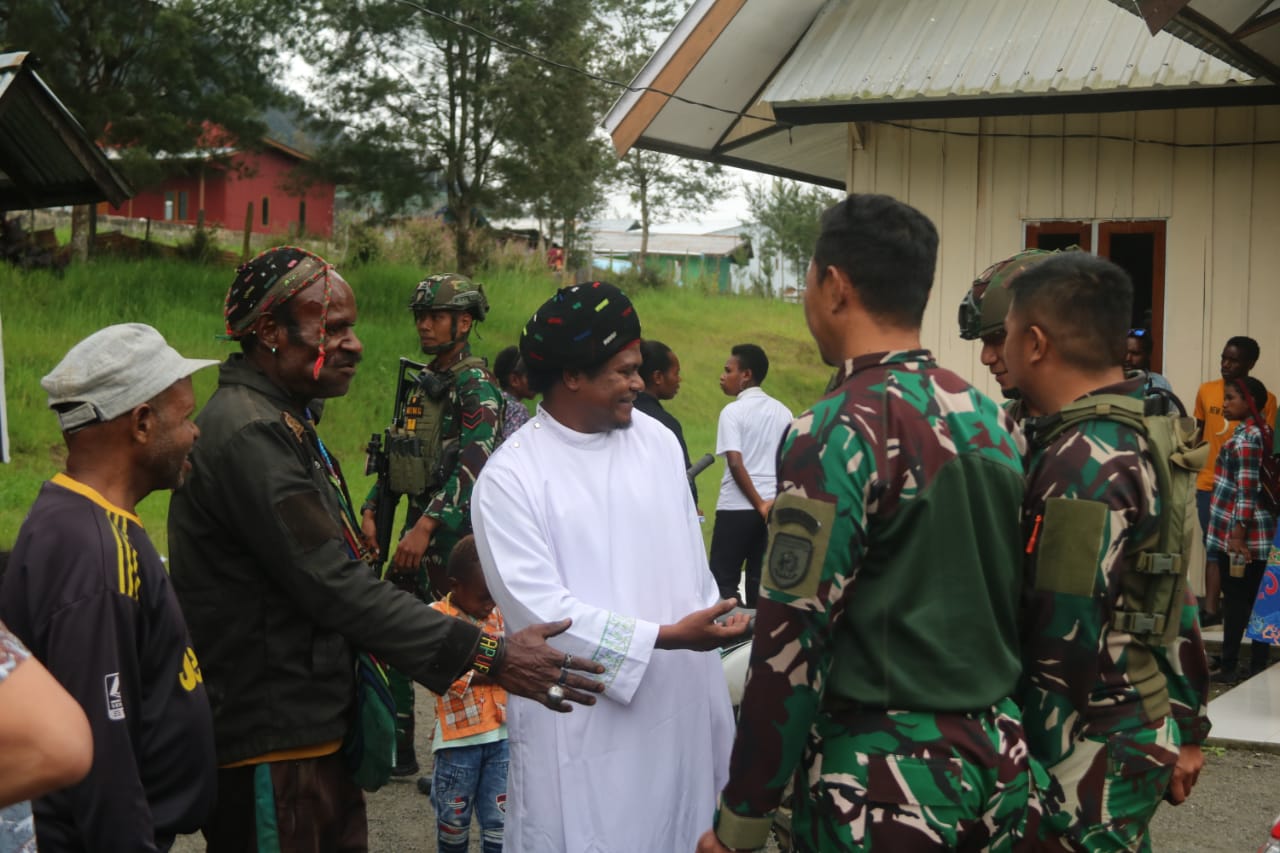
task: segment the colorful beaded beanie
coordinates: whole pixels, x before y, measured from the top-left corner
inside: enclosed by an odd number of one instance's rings
[[[282,246],[266,250],[239,268],[226,297],[224,313],[226,339],[239,340],[252,333],[253,326],[261,316],[269,313],[314,283],[324,280],[324,292],[320,322],[319,352],[313,371],[313,378],[318,378],[326,356],[325,333],[331,294],[331,276],[333,266],[314,253],[296,247]]]
[[[641,336],[640,321],[629,298],[616,287],[607,283],[596,281],[562,288],[536,311],[525,326],[520,341],[520,351],[528,366],[535,369],[579,369],[592,367],[606,361],[619,351],[639,341]]]

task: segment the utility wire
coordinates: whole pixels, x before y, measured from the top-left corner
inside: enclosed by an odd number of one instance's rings
[[[567,71],[592,80],[629,92],[652,92],[695,107],[706,109],[740,118],[746,115],[746,111],[731,109],[681,96],[675,93],[648,86],[633,86],[575,66],[545,57],[486,32],[470,24],[455,19],[411,0],[394,0],[397,2],[471,33],[503,48],[531,59],[545,65]],[[788,127],[789,125],[778,123],[779,127]]]
[[[629,92],[651,92],[688,105],[740,118],[748,116],[747,110],[735,110],[688,98],[675,93],[648,86],[633,86],[541,55],[411,0],[394,0],[399,3],[473,34],[505,49],[550,67],[562,70]],[[1068,140],[1101,140],[1154,145],[1178,149],[1220,149],[1280,144],[1280,139],[1237,142],[1216,142],[1192,143],[1104,134],[1072,133],[1057,134],[966,131],[942,128],[922,127],[889,120],[871,120],[870,124],[878,124],[914,132],[973,138]],[[798,126],[773,119],[774,125],[778,130],[788,130]],[[764,117],[754,115],[750,117],[768,121]]]

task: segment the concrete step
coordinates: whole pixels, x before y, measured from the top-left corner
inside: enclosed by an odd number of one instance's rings
[[[1239,684],[1210,702],[1209,715],[1213,725],[1210,738],[1210,744],[1241,746],[1269,751],[1280,751],[1280,666],[1273,665],[1262,673]]]

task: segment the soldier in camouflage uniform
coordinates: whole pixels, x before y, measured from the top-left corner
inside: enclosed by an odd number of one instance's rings
[[[389,565],[389,577],[396,585],[425,599],[428,593],[443,595],[446,564],[454,545],[471,531],[470,506],[472,486],[496,445],[505,405],[498,384],[481,359],[471,355],[468,339],[473,324],[483,321],[489,307],[481,286],[458,274],[431,276],[418,284],[410,302],[423,353],[434,356],[404,401],[403,410],[395,413],[395,422],[412,431],[431,395],[448,394],[439,425],[438,445],[422,450],[426,491],[410,495],[405,527]],[[413,775],[419,771],[414,751],[413,687],[409,679],[393,671],[390,678],[397,706],[397,760],[394,775]],[[374,542],[376,502],[380,489],[375,485],[362,508],[364,534]]]
[[[1037,820],[1025,739],[1013,694],[1020,671],[1016,618],[1022,571],[1019,513],[1023,493],[1022,448],[1011,419],[991,400],[935,361],[920,345],[919,328],[933,278],[937,241],[935,226],[919,212],[884,195],[854,195],[827,210],[806,282],[805,315],[824,361],[840,368],[829,394],[796,420],[783,441],[750,668],[730,770],[714,827],[700,840],[700,852],[762,848],[784,787],[795,779],[793,838],[796,850],[1016,849],[1034,841]]]
[[[1081,252],[1045,260],[1013,281],[1004,357],[1012,380],[1036,410],[1051,414],[1026,422],[1030,449],[1024,518],[1031,585],[1023,617],[1025,670],[1019,698],[1031,754],[1045,765],[1055,784],[1042,797],[1045,814],[1041,830],[1056,850],[1150,850],[1147,826],[1162,796],[1179,803],[1189,794],[1203,761],[1200,746],[1207,735],[1207,667],[1193,595],[1181,586],[1170,586],[1162,604],[1146,594],[1151,575],[1138,572],[1139,555],[1158,541],[1162,502],[1151,444],[1137,428],[1099,417],[1090,397],[1105,394],[1134,399],[1141,414],[1142,379],[1125,379],[1121,365],[1133,289],[1126,274],[1112,263]],[[1181,621],[1167,632],[1146,618],[1157,612]]]
[[[1028,414],[1025,403],[1009,378],[1003,355],[1005,339],[1004,321],[1011,299],[1010,285],[1016,276],[1056,253],[1038,249],[1029,249],[992,264],[976,279],[960,304],[959,313],[960,337],[965,340],[980,340],[982,344],[980,360],[990,371],[1008,402],[1003,406],[1019,424]]]

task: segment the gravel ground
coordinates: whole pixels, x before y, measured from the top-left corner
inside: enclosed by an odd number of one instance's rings
[[[1280,755],[1241,749],[1210,748],[1206,757],[1206,764],[1191,800],[1179,807],[1162,804],[1152,824],[1153,848],[1157,853],[1250,853],[1260,847],[1280,809],[1280,796],[1270,794],[1280,776]],[[435,850],[433,814],[428,797],[418,793],[414,780],[394,781],[367,798],[372,853],[427,853]],[[431,695],[419,688],[418,758],[429,776],[429,739],[434,707]],[[199,836],[180,838],[173,853],[195,853],[204,849]],[[473,827],[471,850],[479,852],[478,830]]]
[[[1238,853],[1255,851],[1267,836],[1272,822],[1280,811],[1280,796],[1267,795],[1280,775],[1280,756],[1237,749],[1213,750],[1207,755],[1206,765],[1191,799],[1177,808],[1163,803],[1152,824],[1153,850],[1157,853]],[[413,784],[395,783],[368,797],[372,850],[376,853],[423,853],[436,850],[432,829],[432,814],[427,797],[418,794]],[[472,850],[480,850],[474,831]]]

